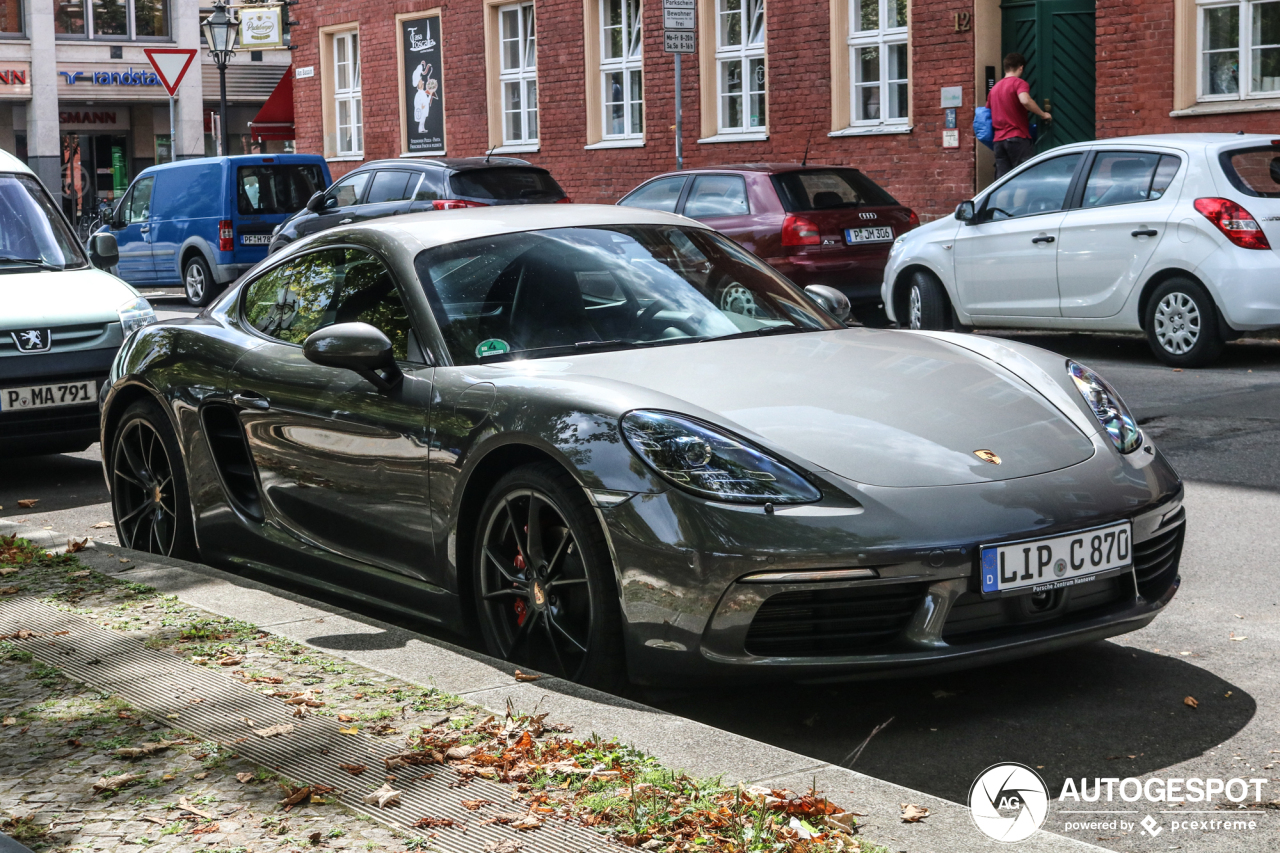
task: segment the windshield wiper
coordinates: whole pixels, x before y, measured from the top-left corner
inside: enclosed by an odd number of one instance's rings
[[[603,341],[586,341],[569,344],[514,350],[489,357],[485,357],[482,363],[488,363],[501,360],[511,360],[515,357],[520,356],[535,355],[539,357],[579,352],[608,349],[630,349],[658,345],[667,341],[649,342],[639,342],[614,339]]]
[[[0,263],[24,264],[25,265],[35,266],[48,271],[62,271],[66,267],[58,265],[51,264],[41,259],[13,258],[15,257],[0,256]]]
[[[818,328],[804,328],[796,326],[777,326],[775,327],[767,327],[721,336],[701,338],[699,342],[712,341],[720,341],[785,334],[802,333],[823,330]]]

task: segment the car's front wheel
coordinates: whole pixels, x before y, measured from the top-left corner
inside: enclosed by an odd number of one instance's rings
[[[488,650],[497,657],[601,689],[619,690],[626,682],[620,614],[613,564],[599,522],[579,487],[567,473],[552,463],[526,465],[510,472],[495,485],[482,508],[475,541],[473,575],[479,625]]]
[[[192,559],[197,557],[187,481],[177,440],[169,421],[156,402],[145,400],[130,405],[123,415],[112,442],[110,479],[113,514],[120,544],[125,547],[170,557]]]
[[[194,255],[184,264],[183,275],[183,284],[186,298],[189,304],[199,307],[206,305],[214,293],[215,283],[207,262],[200,255]]]
[[[907,303],[906,327],[915,330],[944,331],[948,329],[950,313],[948,299],[942,283],[931,273],[924,271],[916,271],[910,280]]]
[[[1219,327],[1217,310],[1211,297],[1201,284],[1186,278],[1173,278],[1160,285],[1151,296],[1146,306],[1145,327],[1150,348],[1160,361],[1176,367],[1201,367],[1210,364],[1220,356],[1225,346]]]

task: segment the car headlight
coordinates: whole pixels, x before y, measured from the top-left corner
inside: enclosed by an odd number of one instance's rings
[[[1069,359],[1067,365],[1068,372],[1076,387],[1118,450],[1126,454],[1138,449],[1142,442],[1142,435],[1133,416],[1114,389],[1095,372]]]
[[[654,411],[633,411],[621,419],[621,431],[632,450],[662,477],[677,486],[705,498],[740,503],[805,503],[820,500],[822,493],[795,471],[742,441],[690,418]]]
[[[120,306],[117,311],[122,327],[123,333],[126,338],[134,331],[157,321],[157,317],[151,304],[145,298],[139,297]]]

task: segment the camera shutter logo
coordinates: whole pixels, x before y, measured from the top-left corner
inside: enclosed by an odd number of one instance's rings
[[[19,352],[25,354],[30,354],[46,352],[50,349],[52,342],[50,329],[32,329],[28,330],[18,331],[10,333]]]
[[[973,821],[979,830],[992,839],[1004,842],[1018,842],[1030,837],[1041,827],[1047,816],[1049,805],[1048,790],[1043,780],[1035,771],[1024,765],[1012,763],[1004,763],[991,766],[975,780],[969,794],[969,805]]]

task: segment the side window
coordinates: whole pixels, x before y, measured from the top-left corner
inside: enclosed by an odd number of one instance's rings
[[[399,201],[407,199],[410,191],[410,179],[415,177],[412,172],[387,170],[375,172],[368,194],[365,200],[365,204]]]
[[[243,311],[245,321],[262,333],[287,343],[300,345],[316,330],[339,323],[365,322],[381,330],[392,342],[396,359],[406,360],[411,326],[406,308],[387,268],[377,257],[357,249],[325,249],[305,255],[272,270],[245,288]]]
[[[1181,165],[1181,161],[1179,157],[1171,155],[1163,155],[1158,166],[1154,177],[1150,194],[1151,199],[1161,198],[1169,188]]]
[[[694,219],[724,216],[745,215],[749,212],[744,179],[738,176],[703,175],[695,178],[692,189],[685,203],[683,214]]]
[[[1058,211],[1063,209],[1073,175],[1083,155],[1071,154],[1043,162],[1015,176],[996,189],[988,198],[984,205],[985,218],[998,220]]]
[[[137,181],[131,191],[127,209],[127,223],[131,224],[148,220],[150,216],[151,200],[155,177],[146,177]]]
[[[672,177],[654,181],[630,194],[620,201],[619,205],[670,212],[674,212],[687,178],[683,177]]]
[[[369,180],[371,172],[361,172],[349,176],[335,183],[326,194],[325,209],[330,210],[358,204],[363,196],[365,187]]]
[[[432,201],[445,197],[444,178],[444,171],[432,169],[422,173],[420,181],[414,194],[414,201]]]
[[[1161,155],[1153,153],[1103,151],[1096,155],[1085,189],[1082,207],[1091,208],[1144,201],[1161,197],[1173,175],[1168,175],[1162,188],[1153,195],[1153,184],[1162,159]],[[1173,160],[1176,173],[1177,158],[1167,158]]]

